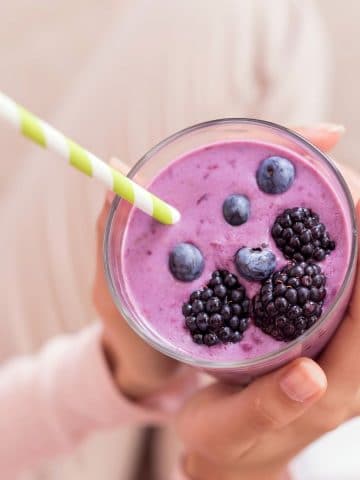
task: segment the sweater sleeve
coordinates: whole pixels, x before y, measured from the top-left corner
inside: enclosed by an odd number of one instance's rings
[[[0,368],[0,429],[3,439],[0,444],[0,466],[2,478],[11,478],[24,469],[52,456],[70,451],[88,435],[99,430],[114,428],[128,424],[146,424],[162,422],[178,408],[195,387],[194,377],[185,368],[176,376],[166,390],[141,403],[133,403],[120,393],[112,379],[103,354],[101,344],[101,327],[94,325],[76,334],[58,337],[50,342],[35,356],[17,357]]]

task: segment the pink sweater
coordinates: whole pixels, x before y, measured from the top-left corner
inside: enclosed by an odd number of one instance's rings
[[[1,407],[0,424],[2,439],[0,446],[0,464],[1,478],[8,480],[15,478],[22,471],[50,457],[68,452],[94,431],[114,428],[128,424],[146,424],[162,422],[174,413],[185,399],[194,389],[194,377],[184,368],[164,392],[139,404],[133,403],[121,395],[111,377],[101,347],[101,329],[97,324],[75,334],[61,336],[49,342],[37,356],[20,357],[8,362],[0,371],[0,403]],[[184,477],[179,472],[174,474],[178,480]]]
[[[208,119],[241,115],[265,118],[288,124],[304,124],[326,119],[324,108],[329,76],[326,38],[312,0],[275,0],[271,3],[265,0],[229,0],[225,2],[202,0],[120,0],[86,1],[53,0],[35,8],[32,0],[14,0],[1,3],[1,20],[12,28],[0,28],[1,88],[105,159],[115,155],[130,165],[161,139],[181,128]],[[57,161],[48,151],[41,152],[6,128],[0,128],[1,162],[0,187],[0,313],[0,361],[15,358],[10,364],[0,364],[0,425],[3,436],[0,442],[0,479],[9,480],[14,472],[58,453],[71,452],[27,473],[26,480],[88,480],[102,478],[109,480],[128,480],[140,438],[133,429],[123,429],[117,434],[94,435],[90,446],[75,448],[85,436],[109,427],[164,419],[159,402],[151,409],[129,404],[114,387],[105,367],[99,344],[99,333],[97,329],[49,343],[44,352],[37,357],[18,359],[21,354],[31,354],[48,340],[66,332],[83,330],[95,316],[91,303],[91,286],[95,261],[95,223],[105,195],[102,187]],[[355,458],[359,427],[346,430],[338,442],[339,430],[334,433],[333,449],[321,442],[297,461],[298,478],[359,478],[346,472],[359,471],[350,461]],[[162,432],[156,443],[161,454],[158,479],[169,480],[168,465],[175,441],[172,431]],[[29,23],[25,35],[19,35]],[[99,475],[108,464],[106,474]]]

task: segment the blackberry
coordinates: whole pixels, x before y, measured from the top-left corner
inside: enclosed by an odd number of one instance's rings
[[[208,283],[202,288],[191,293],[188,301],[183,304],[182,309],[183,316],[185,317],[185,327],[190,333],[194,342],[203,345],[210,347],[220,343],[236,343],[241,340],[245,331],[248,327],[249,321],[250,301],[246,294],[244,286],[239,283],[237,276],[226,270],[215,270]]]
[[[319,320],[322,314],[322,309],[326,293],[326,278],[319,266],[310,261],[297,263],[292,262],[288,264],[279,271],[272,274],[270,278],[264,281],[259,293],[254,297],[252,305],[252,314],[254,318],[255,325],[279,341],[290,341],[301,335]],[[294,287],[292,279],[297,279],[299,286]],[[190,320],[189,330],[193,325],[193,320]]]
[[[323,223],[321,223],[318,215],[308,208],[296,207],[297,208],[287,209],[277,217],[273,225],[271,232],[277,246],[283,253],[286,258],[299,262],[303,262],[308,260],[319,261],[323,261],[328,254],[336,248],[336,244],[330,237]]]
[[[169,255],[169,268],[172,274],[177,280],[185,282],[190,282],[201,276],[205,263],[202,253],[196,246],[189,243],[180,243],[173,248]]]

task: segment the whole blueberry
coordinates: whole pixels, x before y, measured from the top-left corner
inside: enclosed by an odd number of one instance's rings
[[[189,243],[180,243],[174,247],[169,256],[169,268],[174,277],[178,280],[185,282],[189,282],[194,280],[200,276],[204,268],[204,259],[202,254],[197,247]]]
[[[256,177],[259,188],[264,192],[270,194],[278,194],[286,192],[291,186],[295,177],[295,169],[292,163],[286,158],[275,156],[271,156],[262,161],[256,173]]]
[[[237,194],[233,194],[228,196],[225,200],[223,204],[223,215],[227,223],[233,226],[238,226],[244,224],[248,220],[250,213],[250,203],[248,198],[244,195]]]
[[[235,263],[238,271],[245,279],[252,281],[260,281],[269,277],[274,270],[276,265],[276,258],[273,252],[267,249],[243,247],[244,248],[239,249],[235,256]]]

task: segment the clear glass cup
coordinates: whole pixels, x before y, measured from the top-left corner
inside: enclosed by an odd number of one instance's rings
[[[104,240],[104,260],[107,279],[112,296],[119,310],[132,328],[149,344],[164,354],[203,370],[227,381],[245,383],[258,376],[277,368],[295,358],[301,356],[315,357],[331,338],[342,319],[348,304],[355,276],[357,252],[357,233],[354,206],[348,186],[335,165],[327,156],[299,135],[281,126],[268,122],[252,119],[241,119],[233,118],[216,120],[196,125],[178,132],[159,143],[143,156],[130,171],[128,176],[141,183],[149,181],[176,158],[197,148],[213,143],[234,140],[254,140],[267,141],[276,145],[281,145],[305,157],[330,182],[337,194],[343,209],[349,231],[347,233],[351,239],[351,253],[344,282],[334,300],[320,320],[300,337],[288,343],[278,351],[251,359],[239,361],[223,362],[195,358],[182,352],[161,336],[146,320],[138,315],[125,289],[119,263],[124,230],[132,207],[118,197],[114,199],[107,223]]]

